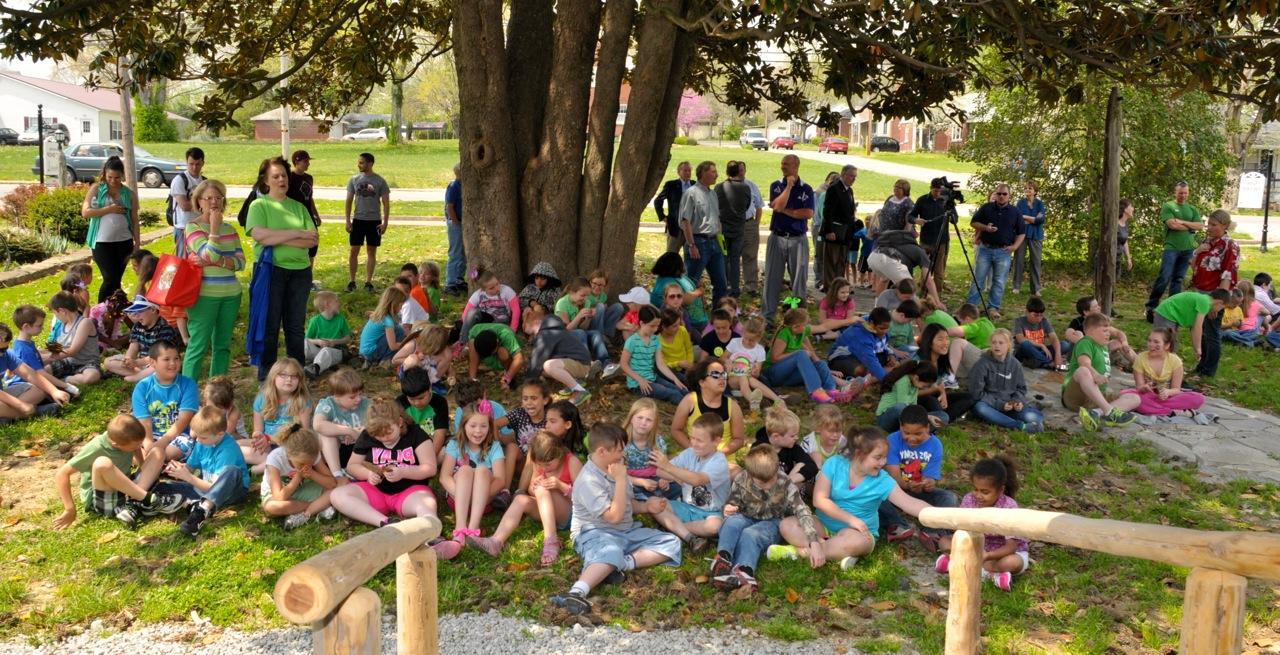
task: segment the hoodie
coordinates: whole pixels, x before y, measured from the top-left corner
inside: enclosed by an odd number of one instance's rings
[[[527,370],[527,378],[536,379],[542,375],[545,362],[554,359],[570,359],[589,365],[592,357],[583,342],[570,331],[565,329],[565,324],[556,315],[548,315],[542,321],[538,332],[533,341],[533,350],[531,360]]]
[[[971,370],[969,378],[969,390],[978,401],[984,402],[998,410],[1003,410],[1005,403],[1013,401],[1026,402],[1027,389],[1022,366],[1012,354],[1008,354],[1003,361],[998,361],[989,353],[984,353]]]
[[[518,295],[519,304],[522,310],[527,309],[530,302],[535,301],[544,306],[550,314],[560,296],[561,282],[553,266],[547,262],[540,262],[535,265],[526,279],[527,284]],[[536,276],[542,276],[549,279],[544,287],[538,288],[534,282]]]
[[[887,336],[879,336],[867,329],[865,323],[856,323],[843,330],[829,353],[828,360],[833,361],[845,357],[855,357],[877,380],[884,380],[886,373],[878,358],[878,353],[888,351]]]

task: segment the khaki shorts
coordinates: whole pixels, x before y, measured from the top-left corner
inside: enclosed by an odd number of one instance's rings
[[[887,279],[892,283],[896,284],[903,280],[912,278],[910,270],[903,262],[874,250],[867,259],[867,264],[871,271]]]
[[[566,371],[572,376],[577,379],[585,378],[590,370],[589,364],[585,364],[576,360],[566,358],[561,360]]]
[[[1061,398],[1063,406],[1068,409],[1074,411],[1078,410],[1082,407],[1089,409],[1093,409],[1097,408],[1096,404],[1090,400],[1076,380],[1070,379],[1063,389]],[[1119,394],[1108,390],[1102,393],[1109,403],[1117,399]]]

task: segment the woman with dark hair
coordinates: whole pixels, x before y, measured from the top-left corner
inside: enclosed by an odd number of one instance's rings
[[[668,284],[677,284],[682,289],[683,295],[682,302],[685,308],[686,319],[692,334],[700,334],[701,329],[709,322],[705,309],[702,303],[703,290],[695,285],[685,274],[684,261],[679,253],[669,252],[660,256],[655,262],[651,271],[656,278],[651,294],[651,306],[662,307],[664,303],[663,293]]]
[[[279,332],[283,324],[287,356],[298,361],[305,361],[304,338],[308,295],[311,289],[312,271],[308,249],[318,244],[318,234],[307,207],[287,197],[289,185],[289,166],[280,156],[264,160],[260,166],[257,187],[268,191],[254,200],[249,209],[246,224],[246,232],[255,242],[254,278],[250,289],[249,328],[246,338],[251,360],[257,362],[259,382],[263,380],[278,356]]]
[[[1130,248],[1128,244],[1130,228],[1129,224],[1132,219],[1135,210],[1131,201],[1127,199],[1120,199],[1119,204],[1120,209],[1117,228],[1116,280],[1121,279],[1123,271],[1131,271],[1133,266]],[[1123,262],[1120,256],[1123,255]]]
[[[952,373],[950,361],[951,340],[946,327],[940,324],[930,324],[925,326],[920,338],[916,359],[933,364],[939,379],[948,373]],[[938,404],[947,414],[951,422],[957,421],[972,408],[976,402],[970,393],[956,389],[947,390],[943,385],[935,385],[935,387],[926,391],[921,391],[919,395],[927,397],[936,395]]]
[[[674,411],[671,426],[671,437],[683,447],[689,447],[689,432],[695,420],[703,414],[712,413],[718,415],[723,421],[723,431],[719,446],[721,452],[732,454],[745,445],[745,421],[740,407],[727,393],[727,370],[721,360],[707,359],[695,364],[686,375],[685,381],[690,393],[683,398]]]
[[[119,157],[111,156],[104,164],[99,181],[89,187],[81,207],[81,216],[88,219],[86,243],[91,250],[93,259],[99,269],[102,281],[98,294],[98,303],[104,302],[118,289],[131,254],[140,248],[140,237],[138,208],[130,190],[124,183],[125,171],[123,163]]]

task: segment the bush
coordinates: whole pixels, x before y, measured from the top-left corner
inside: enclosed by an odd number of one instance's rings
[[[134,118],[135,138],[137,142],[151,143],[178,142],[178,132],[175,123],[167,118],[165,107],[161,105],[142,105],[137,108]]]
[[[735,125],[727,125],[722,131],[721,136],[723,140],[737,141],[742,133],[742,127]]]
[[[34,235],[29,233],[12,231],[0,231],[0,258],[6,265],[38,262],[48,258],[53,253],[47,252],[39,239]]]
[[[162,222],[163,218],[161,214],[152,210],[143,210],[139,212],[139,220],[141,227],[150,227],[158,225]]]
[[[698,141],[694,138],[682,136],[676,136],[673,141],[673,145],[685,145],[694,146],[698,145]]]
[[[72,186],[51,190],[32,199],[27,205],[27,212],[23,223],[26,228],[35,232],[45,232],[58,235],[79,244],[84,244],[89,221],[80,215],[80,208],[86,192],[86,185],[78,184]]]
[[[820,145],[822,141],[822,137],[818,136],[814,136],[809,139],[809,144],[816,146]]]
[[[43,194],[48,190],[41,184],[25,184],[18,186],[0,201],[0,219],[15,225],[21,224],[27,213],[27,205],[35,197]]]

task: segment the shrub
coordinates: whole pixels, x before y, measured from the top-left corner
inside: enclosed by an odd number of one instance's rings
[[[32,199],[27,205],[27,212],[23,223],[25,227],[34,232],[45,232],[58,235],[79,244],[84,244],[89,221],[80,215],[80,209],[86,190],[86,185],[79,184],[51,190]]]
[[[143,210],[139,212],[139,220],[141,227],[149,227],[159,225],[162,221],[162,217],[160,213],[152,210]]]
[[[161,105],[142,105],[137,108],[134,116],[135,136],[135,141],[148,143],[173,142],[178,141],[178,131],[175,123],[167,118],[165,107]]]
[[[722,139],[732,141],[738,140],[742,131],[742,127],[735,125],[727,125],[722,131]]]
[[[24,184],[16,187],[0,201],[0,218],[9,223],[16,225],[21,224],[27,213],[27,206],[30,201],[37,196],[44,194],[47,190],[43,184]]]
[[[822,137],[818,136],[814,136],[809,139],[809,144],[816,146],[820,145],[822,141]]]
[[[18,265],[42,261],[48,258],[52,253],[46,251],[38,238],[31,233],[12,231],[0,231],[0,259],[6,266],[14,264]]]
[[[698,141],[694,138],[683,136],[676,136],[673,141],[673,145],[686,145],[693,146],[698,145]]]

